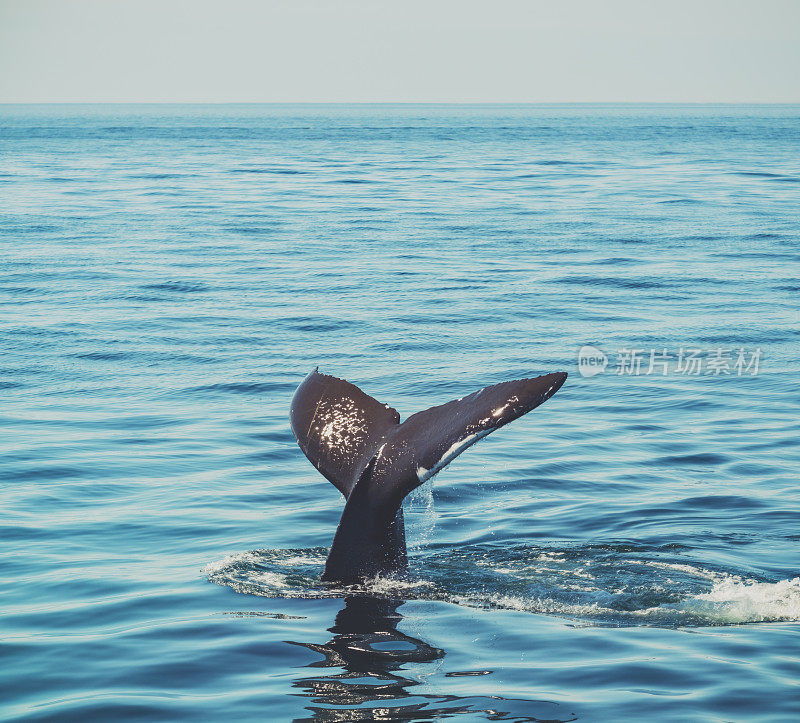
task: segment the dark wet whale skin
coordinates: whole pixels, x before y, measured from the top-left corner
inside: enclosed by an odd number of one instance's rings
[[[456,456],[484,436],[527,413],[554,395],[568,377],[565,371],[488,386],[462,398],[416,413],[401,424],[397,410],[374,399],[348,381],[314,371],[301,382],[292,399],[290,415],[292,430],[300,447],[315,467],[343,493],[346,502],[326,563],[323,580],[348,584],[378,575],[403,573],[408,568],[402,508],[402,501],[409,493],[444,467]]]

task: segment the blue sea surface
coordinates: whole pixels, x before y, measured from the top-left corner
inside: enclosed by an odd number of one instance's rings
[[[2,582],[0,718],[11,721],[231,720],[790,721],[800,717],[800,306],[800,106],[440,106],[78,105],[0,107],[0,578]],[[406,505],[412,575],[409,580],[377,579],[354,589],[327,587],[317,581],[343,506],[341,496],[306,460],[290,433],[288,410],[293,390],[314,367],[347,379],[406,416],[500,381],[564,370],[568,381],[548,403],[479,443],[411,496]],[[578,366],[583,346],[599,366]]]

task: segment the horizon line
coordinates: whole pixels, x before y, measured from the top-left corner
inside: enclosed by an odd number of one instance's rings
[[[0,106],[17,105],[488,105],[549,105],[553,106],[576,105],[698,105],[800,105],[800,99],[789,101],[682,101],[678,100],[662,101],[492,101],[349,101],[345,100],[327,101],[303,101],[297,100],[263,101],[163,100],[130,100],[122,101],[112,100],[6,101],[0,100]]]

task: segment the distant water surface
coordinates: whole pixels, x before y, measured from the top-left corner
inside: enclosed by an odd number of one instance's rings
[[[795,720],[800,714],[800,407],[798,403],[800,256],[800,106],[137,106],[0,106],[0,510],[3,654],[0,717],[9,720],[586,720]],[[306,461],[289,432],[288,407],[295,386],[318,364],[408,415],[497,381],[564,369],[571,376],[547,404],[468,451],[406,503],[413,572],[411,581],[378,580],[357,589],[326,588],[317,581],[342,507],[340,496]],[[578,373],[578,350],[586,344],[606,353],[608,367],[592,378]],[[699,349],[706,365],[695,373],[675,370],[680,349]],[[666,374],[650,370],[650,350],[672,358]],[[760,366],[740,374],[734,366],[739,350]],[[624,365],[632,349],[642,361],[638,375]],[[729,360],[724,373],[713,373],[713,356]]]

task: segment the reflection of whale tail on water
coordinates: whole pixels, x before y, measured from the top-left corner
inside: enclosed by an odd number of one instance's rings
[[[345,599],[345,607],[337,614],[334,626],[329,629],[333,636],[327,643],[288,642],[321,654],[324,658],[306,665],[319,671],[295,680],[292,684],[300,696],[312,699],[315,705],[307,707],[311,715],[298,721],[343,721],[370,720],[427,721],[466,715],[473,719],[532,721],[573,721],[576,717],[557,703],[540,700],[533,701],[478,694],[466,696],[430,692],[425,685],[427,675],[419,676],[419,666],[436,663],[445,657],[445,651],[396,629],[403,617],[396,611],[404,600],[375,598],[370,596],[353,596]],[[492,671],[446,672],[446,676],[490,675]]]
[[[404,600],[375,598],[367,596],[353,596],[345,599],[345,606],[337,615],[335,625],[328,630],[336,635],[327,644],[293,643],[311,649],[324,655],[326,659],[314,665],[318,667],[339,666],[346,668],[349,673],[354,673],[379,670],[385,672],[393,671],[410,662],[431,662],[444,656],[444,651],[429,645],[423,641],[401,633],[395,628],[403,616],[396,612]]]
[[[402,423],[396,410],[375,400],[347,381],[319,373],[315,369],[298,387],[291,404],[291,425],[298,444],[312,463],[347,499],[325,567],[324,580],[351,583],[380,574],[402,571],[407,566],[405,539],[401,504],[406,495],[442,469],[467,448],[486,435],[527,413],[551,397],[565,381],[567,374],[562,372],[489,386],[462,398],[415,414]]]
[[[334,718],[328,708],[311,708],[314,715],[310,720],[368,720],[363,717],[353,718],[350,714],[369,712],[363,706],[372,702],[408,700],[413,694],[406,689],[418,685],[418,681],[398,674],[404,664],[432,662],[444,656],[444,651],[398,631],[396,626],[401,617],[396,611],[403,601],[358,596],[346,598],[344,607],[336,617],[336,624],[329,630],[335,635],[328,643],[320,644],[286,641],[324,655],[323,659],[308,666],[318,668],[340,668],[343,672],[302,678],[294,682],[293,686],[303,691],[300,695],[313,697],[316,703],[337,706]],[[402,705],[390,709],[401,719],[408,720],[407,715],[424,704]],[[352,706],[349,710],[338,706]]]

